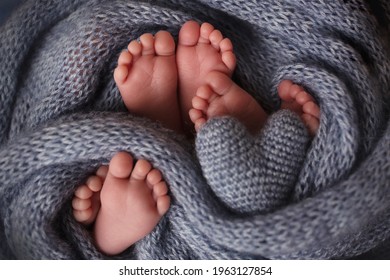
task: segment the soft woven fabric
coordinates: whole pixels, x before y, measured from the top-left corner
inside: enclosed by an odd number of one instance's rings
[[[310,259],[390,258],[390,131],[389,116],[390,86],[390,55],[389,46],[390,8],[387,0],[366,2],[362,0],[308,1],[164,0],[159,1],[101,0],[42,1],[32,0],[26,2],[0,30],[0,259],[94,259],[107,258],[96,249],[89,231],[72,219],[70,202],[75,188],[102,164],[106,164],[115,153],[122,150],[129,151],[134,157],[148,159],[162,172],[169,185],[172,198],[172,207],[151,234],[115,258],[144,259],[221,259],[231,258]],[[112,77],[118,55],[128,42],[144,33],[165,29],[176,35],[181,25],[188,19],[210,22],[232,39],[238,59],[234,79],[257,99],[272,115],[260,135],[252,137],[241,124],[232,118],[216,118],[207,123],[197,137],[195,148],[183,138],[146,119],[138,118],[126,111]],[[281,79],[290,79],[303,85],[316,98],[321,108],[321,123],[317,136],[309,143],[303,125],[295,115],[287,111],[280,111],[276,88]]]

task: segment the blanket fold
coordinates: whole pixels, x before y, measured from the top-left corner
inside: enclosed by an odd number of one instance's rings
[[[117,151],[127,151],[137,158],[147,159],[162,172],[169,186],[172,203],[170,210],[149,235],[115,258],[128,259],[313,259],[390,258],[390,127],[389,116],[390,94],[390,7],[387,1],[342,0],[332,1],[217,0],[205,1],[159,0],[155,1],[103,0],[27,0],[0,30],[0,259],[108,259],[96,249],[89,231],[73,219],[70,202],[75,188],[102,164],[106,164]],[[260,136],[253,137],[235,120],[228,118],[210,120],[199,134],[195,147],[184,138],[147,119],[133,116],[124,106],[112,76],[119,53],[133,39],[146,32],[169,30],[176,38],[180,26],[189,19],[210,22],[232,41],[239,61],[233,78],[273,115]],[[321,121],[318,133],[309,143],[302,124],[293,113],[279,111],[280,103],[276,89],[282,79],[289,79],[304,86],[315,98],[321,109]]]

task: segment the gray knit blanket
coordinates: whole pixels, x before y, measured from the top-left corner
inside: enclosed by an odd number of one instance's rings
[[[172,203],[170,210],[150,234],[114,258],[125,259],[390,259],[390,129],[389,116],[390,94],[390,6],[388,1],[338,0],[333,1],[273,0],[159,0],[153,1],[109,0],[32,0],[25,2],[0,29],[0,259],[100,259],[109,258],[97,250],[89,230],[73,220],[70,202],[75,189],[102,164],[107,164],[117,151],[127,151],[137,158],[147,159],[162,172],[169,186]],[[262,132],[253,138],[236,119],[228,117],[211,119],[201,130],[194,143],[145,118],[137,117],[126,111],[112,77],[118,56],[131,40],[146,32],[168,30],[177,38],[179,27],[189,19],[211,23],[233,41],[238,63],[233,79],[257,99],[271,115]],[[281,110],[276,88],[282,79],[290,79],[302,85],[314,96],[321,108],[321,123],[317,135],[310,140],[299,117],[289,111]]]

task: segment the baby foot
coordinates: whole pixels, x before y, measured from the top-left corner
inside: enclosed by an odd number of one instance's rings
[[[100,208],[100,192],[107,174],[108,168],[107,166],[101,166],[97,171],[95,175],[89,177],[86,181],[86,183],[78,187],[76,190],[72,201],[73,213],[75,220],[85,225],[91,225],[95,220],[98,212]]]
[[[320,112],[320,108],[315,102],[314,98],[310,94],[306,92],[304,88],[296,84],[289,80],[285,80],[280,83],[278,87],[278,91],[279,95],[282,100],[281,108],[285,109],[289,109],[293,111],[299,115],[305,124],[311,136],[314,137],[318,130],[319,126]]]
[[[189,113],[190,118],[195,126],[196,131],[198,131],[208,119],[219,116],[231,116],[243,123],[252,134],[256,134],[261,128],[266,121],[267,115],[263,109],[252,96],[236,84],[224,73],[213,71],[205,79],[205,84],[198,89],[195,96],[192,100],[192,108]]]
[[[230,77],[236,65],[236,59],[233,50],[233,46],[229,38],[224,38],[220,31],[215,29],[210,23],[204,23],[200,26],[195,21],[189,21],[184,24],[180,30],[176,57],[179,77],[179,97],[183,121],[189,130],[191,123],[187,112],[191,109],[191,103],[192,99],[195,95],[198,88],[205,83],[206,78],[209,73],[213,71],[218,71]]]
[[[128,153],[120,152],[114,156],[109,165],[108,172],[101,191],[101,207],[96,219],[94,230],[95,239],[98,247],[103,252],[110,255],[118,254],[151,232],[158,223],[161,218],[168,210],[170,206],[170,197],[167,195],[168,189],[160,171],[153,169],[151,164],[145,160],[138,160],[133,168],[133,159]]]
[[[177,131],[181,131],[181,124],[177,93],[177,72],[175,56],[175,43],[171,34],[165,31],[160,31],[154,36],[151,34],[143,34],[138,40],[134,40],[129,43],[127,51],[123,51],[119,57],[118,61],[118,65],[114,72],[114,78],[126,106],[129,111],[137,115],[142,116],[161,122],[164,126]],[[169,114],[166,113],[169,109]]]

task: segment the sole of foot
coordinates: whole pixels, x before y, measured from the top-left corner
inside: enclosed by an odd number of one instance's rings
[[[90,200],[92,211],[87,212],[82,215],[75,216],[76,220],[90,223],[94,223],[94,235],[97,246],[104,253],[110,255],[114,255],[121,252],[150,233],[170,207],[170,198],[168,194],[168,187],[160,171],[153,168],[148,161],[141,159],[135,162],[131,155],[125,152],[120,152],[112,158],[108,167],[102,168],[101,172],[105,171],[104,182],[101,178],[99,183],[95,186],[88,181],[94,181],[96,176],[91,176],[87,181],[87,190],[84,185],[79,187],[76,191],[74,202],[81,193],[88,193],[85,197],[85,201]],[[91,192],[100,195],[100,204],[97,210],[93,208]],[[89,189],[93,186],[94,190]],[[83,215],[83,219],[79,218]]]
[[[176,64],[175,45],[174,39],[170,33],[166,31],[159,31],[154,35],[147,33],[140,36],[139,40],[134,40],[129,43],[127,50],[122,52],[118,59],[118,65],[114,72],[114,79],[120,92],[125,105],[130,113],[157,121],[163,124],[164,126],[177,131],[182,131],[177,92],[177,81],[178,77]],[[169,114],[166,113],[169,109]]]

